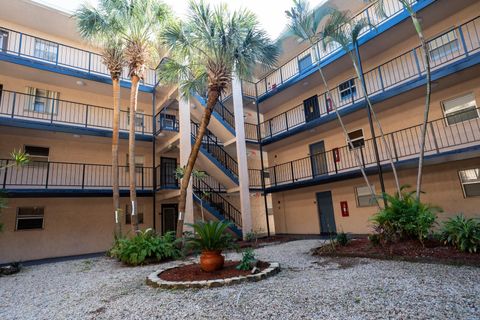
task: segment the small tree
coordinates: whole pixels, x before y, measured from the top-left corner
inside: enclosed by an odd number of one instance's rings
[[[202,0],[197,2],[189,1],[189,10],[186,21],[172,20],[161,35],[161,43],[170,49],[170,59],[159,68],[159,79],[165,83],[179,84],[179,90],[183,96],[189,96],[192,91],[202,94],[206,93],[207,99],[206,105],[194,144],[190,153],[181,184],[179,204],[179,215],[177,227],[177,237],[182,237],[187,190],[195,163],[214,108],[222,94],[231,82],[233,73],[243,78],[250,76],[255,63],[259,63],[267,67],[271,67],[275,64],[278,54],[278,49],[270,40],[264,31],[260,27],[255,15],[246,9],[231,12],[225,4],[219,5],[213,9]]]

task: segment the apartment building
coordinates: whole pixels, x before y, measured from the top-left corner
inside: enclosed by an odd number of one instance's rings
[[[369,126],[364,93],[345,52],[338,47],[318,45],[321,65],[354,145],[354,150],[348,147],[319,76],[313,48],[286,37],[280,43],[283,49],[278,68],[266,72],[258,71],[254,81],[235,80],[215,109],[196,164],[197,169],[206,172],[206,178],[192,180],[187,199],[186,222],[202,219],[228,219],[234,223],[230,231],[240,237],[251,231],[261,234],[319,234],[340,231],[363,234],[371,231],[369,219],[376,211],[360,173],[354,154],[358,153],[376,192],[381,191],[372,133]],[[111,245],[114,225],[111,195],[111,83],[98,51],[81,40],[69,15],[27,0],[12,1],[0,0],[2,10],[0,14],[0,154],[2,164],[8,164],[9,151],[20,148],[29,153],[33,161],[28,166],[0,171],[0,182],[8,197],[8,208],[3,210],[1,218],[5,226],[0,236],[0,262],[74,255],[105,251]],[[413,5],[425,28],[432,64],[433,90],[427,137],[423,200],[444,208],[441,218],[461,212],[469,216],[478,216],[480,201],[480,115],[476,100],[479,93],[480,5],[478,1],[414,0]],[[388,149],[392,150],[402,184],[415,185],[420,129],[423,116],[425,89],[425,68],[417,38],[408,15],[397,0],[386,0],[386,17],[378,17],[373,7],[362,1],[331,1],[329,5],[356,13],[355,18],[366,17],[376,27],[362,30],[359,48],[368,91],[387,138]],[[153,67],[148,70],[140,86],[138,113],[135,120],[137,131],[137,188],[141,229],[152,228],[161,233],[174,230],[178,212],[178,184],[174,169],[186,163],[205,103],[203,97],[179,98],[177,89],[159,84]],[[128,106],[129,80],[125,73],[121,83],[122,104],[120,144],[122,221],[123,231],[129,230],[128,166]],[[376,138],[386,192],[395,192],[385,146],[376,130]]]

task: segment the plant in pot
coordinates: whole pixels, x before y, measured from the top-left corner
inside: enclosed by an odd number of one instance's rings
[[[203,271],[207,272],[211,272],[222,269],[224,265],[224,256],[221,254],[223,250],[235,248],[236,247],[234,239],[230,234],[226,232],[226,229],[231,226],[231,222],[225,221],[208,221],[206,222],[200,221],[190,225],[194,230],[194,234],[185,238],[186,242],[187,248],[201,252],[200,259],[200,266]]]

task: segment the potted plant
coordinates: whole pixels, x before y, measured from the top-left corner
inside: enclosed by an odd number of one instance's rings
[[[200,266],[203,271],[207,272],[211,272],[222,269],[224,265],[224,256],[221,254],[223,250],[230,249],[235,247],[235,243],[233,238],[230,234],[226,232],[226,229],[231,226],[231,222],[225,221],[208,221],[206,222],[200,221],[190,225],[194,230],[194,234],[186,238],[186,243],[188,248],[201,252],[200,259]]]

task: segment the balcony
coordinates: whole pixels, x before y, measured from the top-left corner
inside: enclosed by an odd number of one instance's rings
[[[45,70],[107,83],[110,83],[110,74],[102,60],[102,56],[96,53],[73,47],[12,30],[0,26],[0,30],[6,35],[0,34],[3,39],[3,48],[0,48],[0,60],[3,60]],[[140,90],[148,92],[152,92],[157,83],[155,70],[151,69],[146,69],[145,76],[140,85]],[[126,67],[121,75],[121,86],[130,87],[130,81]]]
[[[25,127],[50,129],[75,133],[98,135],[105,135],[112,131],[113,113],[113,109],[103,107],[56,99],[46,98],[42,97],[38,102],[35,96],[13,91],[4,90],[0,92],[0,124]],[[141,140],[152,140],[152,116],[143,114],[137,113],[136,118],[136,128],[137,138]],[[129,115],[127,111],[120,111],[120,136],[124,138],[128,137]]]
[[[303,158],[270,167],[265,169],[266,173],[265,183],[267,192],[290,189],[295,187],[319,184],[323,182],[333,181],[355,176],[359,174],[358,164],[354,153],[358,153],[362,166],[368,171],[376,171],[376,162],[372,138],[364,141],[363,145],[352,150],[349,146],[344,146]],[[480,148],[480,109],[476,108],[465,112],[437,119],[429,122],[427,128],[427,137],[425,149],[425,156],[427,160],[444,156],[472,152],[478,155]],[[386,140],[395,162],[400,165],[412,162],[417,163],[418,154],[420,149],[421,124],[386,134]],[[381,164],[389,169],[387,149],[378,136],[377,143],[379,151]]]
[[[21,167],[11,167],[4,170],[0,171],[0,185],[10,193],[16,195],[37,193],[57,195],[60,194],[111,194],[112,188],[112,167],[109,165],[78,163],[58,162],[33,162]],[[153,187],[153,168],[145,167],[136,167],[136,182],[138,194],[151,194]],[[128,166],[119,166],[119,181],[121,193],[128,194],[129,182],[129,177]],[[11,164],[12,160],[1,159],[0,166],[5,166]]]
[[[478,17],[444,33],[429,41],[428,46],[430,50],[432,78],[434,80],[471,66],[480,62],[478,53],[480,48],[480,18]],[[372,102],[378,102],[425,84],[425,64],[423,60],[420,47],[416,47],[372,69],[365,73],[365,79],[368,93],[371,98]],[[281,138],[316,126],[326,121],[335,120],[335,113],[330,100],[325,92],[316,97],[315,109],[313,113],[307,112],[303,104],[294,107],[260,124],[261,143],[270,143]],[[335,104],[342,114],[353,111],[364,106],[364,94],[361,89],[361,84],[359,78],[353,78],[350,85],[351,94],[345,95],[344,90],[338,86],[331,89],[331,94]]]

